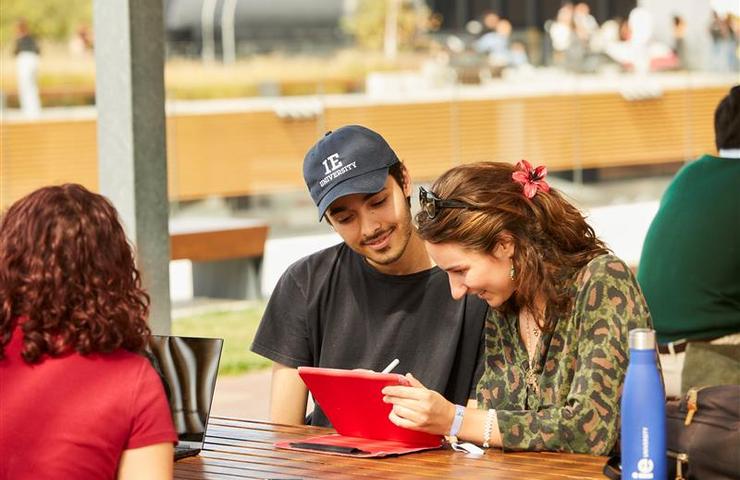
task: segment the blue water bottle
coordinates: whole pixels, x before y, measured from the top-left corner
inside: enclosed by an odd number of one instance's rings
[[[626,480],[636,479],[649,480],[665,480],[667,476],[666,468],[665,417],[665,393],[656,361],[655,338],[655,331],[650,329],[634,329],[629,332],[630,357],[621,402],[621,479]]]

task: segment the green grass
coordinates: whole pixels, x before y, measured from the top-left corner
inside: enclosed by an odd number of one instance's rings
[[[249,350],[264,309],[264,304],[260,303],[241,310],[233,311],[211,312],[172,320],[172,335],[210,337],[224,338],[224,347],[219,369],[219,375],[234,375],[266,368],[270,366],[271,362],[263,357],[255,354]]]

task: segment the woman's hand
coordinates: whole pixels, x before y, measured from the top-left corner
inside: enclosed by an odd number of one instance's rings
[[[392,423],[401,427],[433,434],[445,435],[449,433],[455,413],[455,406],[438,393],[425,387],[408,372],[406,377],[411,386],[388,386],[382,390],[384,402],[393,404],[393,408],[389,416]]]

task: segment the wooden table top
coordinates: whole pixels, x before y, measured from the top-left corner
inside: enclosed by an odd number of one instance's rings
[[[498,449],[490,449],[480,458],[446,449],[433,450],[393,457],[373,459],[354,458],[277,449],[273,445],[275,441],[294,439],[331,432],[327,429],[306,426],[300,427],[218,417],[209,419],[206,441],[202,452],[196,457],[186,458],[175,463],[174,479],[236,479],[240,478],[286,480],[309,479],[430,479],[434,478],[501,479],[603,479],[602,468],[607,458],[586,455],[543,452],[503,453]]]

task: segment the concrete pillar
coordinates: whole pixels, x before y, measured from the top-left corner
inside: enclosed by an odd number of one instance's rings
[[[169,334],[171,325],[169,289],[169,267],[170,252],[168,228],[168,205],[164,97],[164,47],[163,2],[147,0],[94,0],[94,13],[96,76],[97,132],[100,192],[112,200],[119,212],[130,239],[135,243],[138,267],[142,273],[144,286],[151,296],[150,326],[156,334]]]

